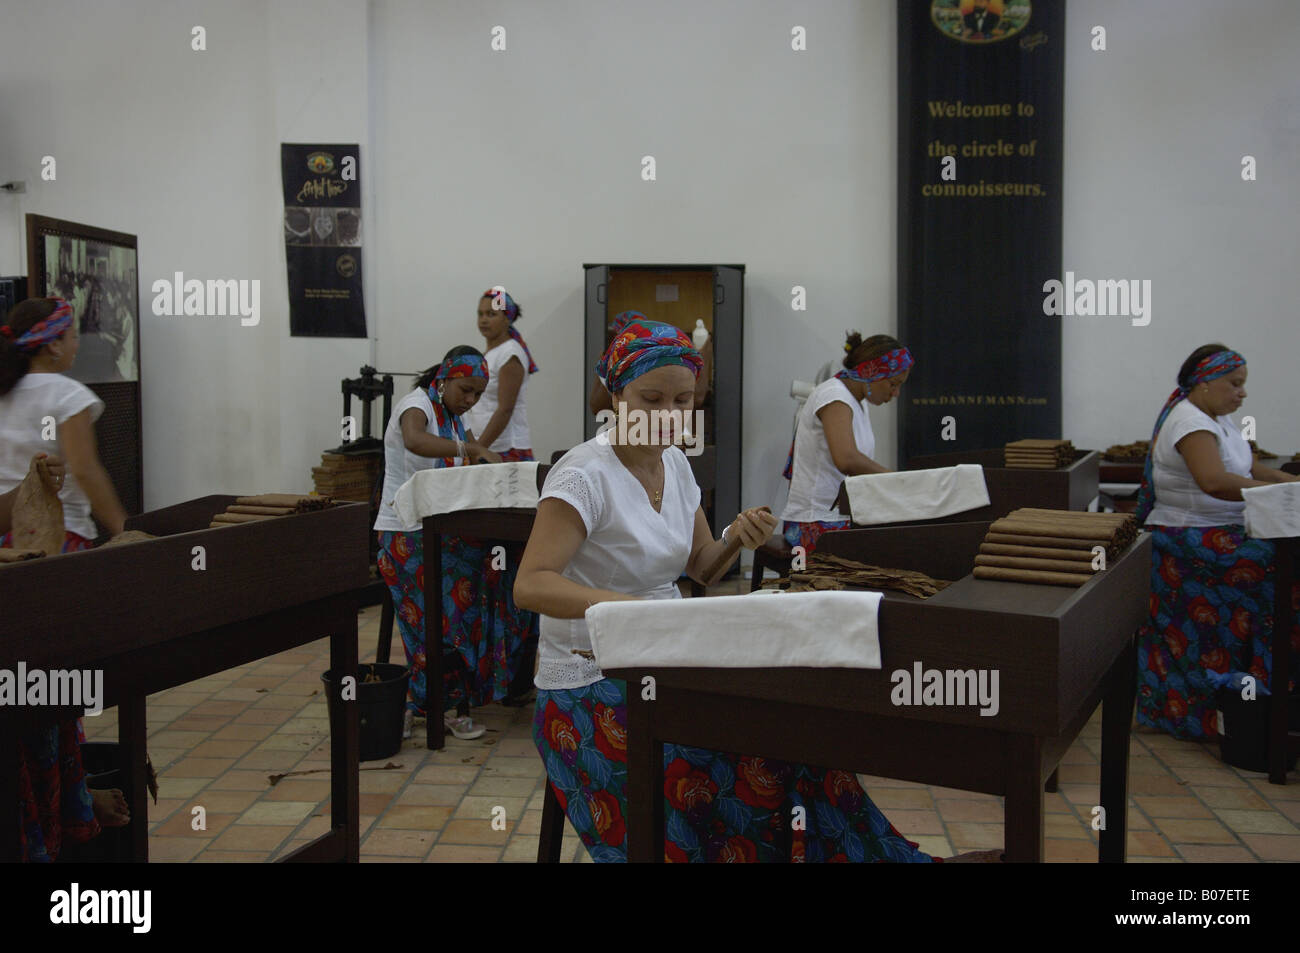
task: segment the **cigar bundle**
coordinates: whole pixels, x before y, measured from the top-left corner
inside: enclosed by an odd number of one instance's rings
[[[921,598],[930,597],[951,583],[934,579],[920,572],[875,566],[827,554],[815,552],[809,556],[807,570],[790,573],[788,577],[764,583],[763,587],[795,592],[848,589],[895,590]]]
[[[1004,448],[1005,462],[1007,468],[1054,469],[1070,465],[1074,460],[1075,452],[1071,441],[1065,440],[1033,439],[1024,439],[1007,443]]]
[[[1121,463],[1144,463],[1150,449],[1150,442],[1146,440],[1140,440],[1129,444],[1113,445],[1107,448],[1104,454],[1104,459],[1110,462]]]
[[[1108,561],[1120,556],[1136,538],[1138,527],[1133,514],[1098,513],[1030,508],[1021,508],[992,523],[981,546],[973,573],[976,578],[1058,585],[1081,586],[1093,575],[1094,546],[1103,546]]]
[[[208,528],[234,525],[325,509],[331,505],[331,498],[326,496],[286,494],[265,494],[258,496],[238,497],[235,504],[229,505],[224,513],[215,514]]]

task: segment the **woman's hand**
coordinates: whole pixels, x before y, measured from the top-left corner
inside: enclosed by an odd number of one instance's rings
[[[466,443],[466,454],[471,463],[487,462],[490,463],[502,463],[501,455],[477,443]]]
[[[45,459],[50,475],[54,479],[57,489],[61,490],[65,481],[66,473],[66,466],[61,458],[56,455],[42,453],[36,455],[35,459]]]
[[[755,507],[741,512],[730,526],[727,535],[728,540],[739,540],[745,549],[753,550],[766,543],[775,530],[779,522],[767,507]]]

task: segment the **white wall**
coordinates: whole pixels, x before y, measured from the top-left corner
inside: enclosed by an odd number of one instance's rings
[[[339,381],[372,359],[383,370],[422,370],[456,343],[480,344],[472,318],[480,291],[505,283],[526,309],[520,326],[542,370],[530,383],[530,413],[539,458],[579,440],[590,370],[581,362],[583,262],[742,262],[747,264],[744,503],[782,503],[791,411],[787,385],[839,354],[844,330],[895,331],[895,56],[892,0],[713,0],[510,2],[383,0],[249,0],[227,3],[51,0],[43,5],[8,4],[0,40],[0,180],[26,179],[26,196],[0,196],[0,273],[26,273],[22,215],[32,211],[139,235],[147,507],[212,492],[305,488],[319,451],[338,443]],[[1294,269],[1299,187],[1291,178],[1300,138],[1300,83],[1285,57],[1300,38],[1300,6],[1281,0],[1227,6],[1214,0],[1071,0],[1066,71],[1065,265],[1082,277],[1152,278],[1153,324],[1135,329],[1121,319],[1065,319],[1065,434],[1086,447],[1146,437],[1182,358],[1196,345],[1220,337],[1251,359],[1251,401],[1266,448],[1300,450],[1300,425],[1288,411],[1288,367],[1300,338],[1287,288]],[[372,341],[289,338],[280,216],[279,143],[353,141],[361,143],[367,311]],[[149,283],[179,270],[189,276],[262,280],[262,325],[243,329],[236,320],[152,316]],[[894,408],[872,411],[882,461],[893,462]],[[1241,183],[1237,163],[1246,152],[1259,159],[1260,182]],[[1087,30],[1106,24],[1110,50],[1091,54]],[[59,158],[58,182],[40,182],[40,156]],[[658,182],[640,181],[640,156],[657,157]],[[208,28],[208,52],[189,50],[192,25]],[[809,52],[790,51],[790,28],[807,27]],[[809,311],[790,311],[790,287],[807,287]],[[490,51],[490,28],[507,27],[508,52]]]

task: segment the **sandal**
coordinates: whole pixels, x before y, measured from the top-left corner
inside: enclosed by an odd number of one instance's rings
[[[444,724],[447,730],[455,737],[462,740],[475,740],[485,733],[486,727],[482,725],[476,725],[468,715],[464,716],[454,717],[449,714],[444,716]]]

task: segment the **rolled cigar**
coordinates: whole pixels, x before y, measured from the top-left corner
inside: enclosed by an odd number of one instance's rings
[[[979,549],[981,554],[1041,558],[1063,560],[1090,564],[1093,557],[1090,549],[1075,549],[1038,547],[1023,545],[1014,545],[984,542]]]
[[[273,493],[254,496],[238,497],[235,502],[238,505],[297,508],[303,506],[314,508],[322,508],[330,503],[329,497],[289,494],[277,494]]]
[[[1004,446],[1019,448],[1052,448],[1065,447],[1071,445],[1071,441],[1060,439],[1051,439],[1026,438],[1010,442]]]
[[[274,517],[246,514],[218,513],[212,519],[213,522],[230,524],[237,524],[271,519]]]
[[[1072,573],[1083,573],[1092,574],[1090,563],[1073,560],[1061,560],[1032,557],[1020,557],[1001,555],[979,554],[974,561],[977,566],[996,566],[1008,568],[1034,569]]]
[[[295,510],[291,507],[278,507],[247,505],[232,505],[227,508],[227,513],[273,516],[291,515]]]
[[[1059,518],[1070,518],[1098,522],[1128,523],[1134,521],[1132,514],[1076,511],[1070,510],[1054,510],[1038,508],[1020,508],[1008,515],[1025,516],[1036,516],[1054,519]]]
[[[1054,463],[1030,463],[1015,461],[1006,461],[1006,468],[1029,469],[1057,469],[1058,465]]]
[[[710,583],[723,572],[742,547],[742,541],[738,538],[729,539],[721,556],[708,568],[703,577],[706,585]],[[759,507],[762,511],[770,513],[770,508],[766,506]]]
[[[1062,549],[1072,549],[1091,550],[1093,543],[1087,540],[1058,537],[989,532],[984,539],[985,543],[996,543],[1027,546],[1041,546]]]
[[[211,521],[208,528],[216,528],[229,527],[239,525],[235,523],[221,522]]]
[[[1034,536],[1088,540],[1094,540],[1098,542],[1110,542],[1112,533],[1107,529],[1085,525],[1074,525],[1063,521],[1052,523],[1005,518],[994,522],[990,527],[990,532],[1023,536]]]
[[[975,566],[973,573],[974,577],[980,579],[1058,585],[1076,587],[1086,584],[1091,577],[1087,575],[1059,572],[984,566]]]

